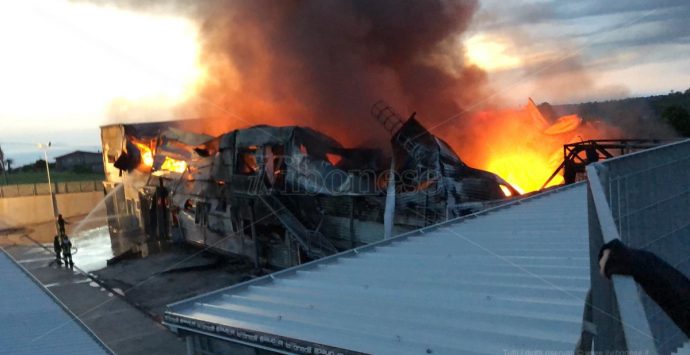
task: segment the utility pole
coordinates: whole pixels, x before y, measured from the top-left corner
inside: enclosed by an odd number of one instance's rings
[[[44,155],[46,169],[50,195],[54,219],[56,219],[58,215],[58,211],[57,204],[54,192],[53,192],[48,160],[47,151],[51,145],[51,141],[47,145],[43,144],[38,144],[38,148],[43,151]],[[58,233],[56,224],[56,233]]]
[[[0,148],[0,167],[2,170],[4,178],[5,184],[6,185],[8,185],[7,173],[5,165],[4,154],[1,147]]]

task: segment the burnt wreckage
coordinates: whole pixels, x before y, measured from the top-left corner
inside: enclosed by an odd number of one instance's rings
[[[186,131],[176,122],[110,125],[102,127],[102,135],[107,191],[112,191],[114,197],[108,204],[110,235],[140,237],[133,248],[144,248],[151,243],[171,239],[207,246],[219,251],[248,256],[257,266],[286,267],[380,240],[386,235],[397,234],[477,211],[506,199],[501,187],[519,195],[509,184],[494,174],[467,166],[444,141],[433,135],[413,116],[404,121],[384,104],[378,103],[371,111],[391,134],[393,159],[385,159],[382,151],[375,149],[345,148],[335,140],[309,128],[296,126],[278,127],[261,125],[232,131],[215,138]]]

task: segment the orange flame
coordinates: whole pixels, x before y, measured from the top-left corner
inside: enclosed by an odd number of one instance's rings
[[[141,163],[137,169],[143,172],[149,172],[152,170],[154,163],[154,151],[151,147],[151,143],[146,143],[140,140],[134,140],[133,138],[132,142],[139,150],[141,157]],[[182,160],[177,160],[170,157],[166,156],[163,162],[158,170],[182,173],[187,169],[187,162]]]
[[[569,132],[574,130],[582,123],[582,119],[576,115],[569,115],[558,118],[557,122],[550,126],[546,128],[543,132],[548,135],[556,135]]]
[[[152,167],[154,162],[152,149],[151,149],[149,145],[143,143],[137,142],[132,142],[136,145],[140,152],[141,158],[141,164],[143,164],[148,170]]]
[[[185,161],[181,160],[176,160],[169,157],[165,157],[165,159],[160,168],[160,170],[164,170],[174,172],[181,173],[185,172],[186,168],[187,168],[187,164]]]
[[[327,160],[334,166],[335,166],[342,160],[342,156],[339,155],[334,153],[326,153]]]
[[[468,118],[469,122],[463,126],[466,132],[445,132],[444,136],[465,162],[472,166],[495,173],[507,181],[521,193],[536,191],[542,186],[563,161],[563,145],[587,139],[611,138],[619,134],[618,130],[599,122],[585,122],[576,115],[563,116],[552,122],[544,118],[531,100],[524,109],[482,112]],[[546,187],[562,184],[564,181],[562,175],[556,175]],[[507,189],[503,189],[504,194],[511,195]]]

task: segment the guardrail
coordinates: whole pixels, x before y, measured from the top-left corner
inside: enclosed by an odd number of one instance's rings
[[[0,198],[17,197],[27,196],[48,195],[50,194],[49,183],[37,183],[34,184],[0,185]],[[53,192],[57,194],[83,192],[103,191],[103,185],[101,180],[88,180],[86,181],[77,181],[52,183]]]
[[[587,169],[589,184],[588,203],[589,209],[590,251],[593,321],[597,326],[597,334],[594,341],[594,351],[624,351],[654,354],[671,354],[688,339],[685,335],[655,302],[642,291],[630,277],[614,276],[611,283],[599,275],[598,252],[603,244],[617,238],[622,240],[627,246],[652,252],[690,277],[690,167],[690,140],[671,144],[589,165]]]

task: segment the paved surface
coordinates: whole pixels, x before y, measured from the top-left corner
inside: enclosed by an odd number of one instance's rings
[[[142,258],[123,260],[115,264],[93,272],[101,282],[111,289],[123,291],[128,301],[134,304],[161,319],[167,305],[174,302],[235,284],[239,282],[251,273],[251,265],[241,258],[222,257],[195,249],[172,246],[165,251]]]
[[[185,343],[156,322],[118,296],[101,287],[76,268],[72,270],[55,265],[52,253],[36,245],[14,245],[3,247],[5,251],[27,269],[63,303],[110,348],[117,354],[186,354]],[[59,329],[53,331],[59,333]]]

